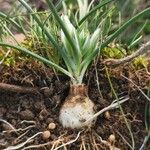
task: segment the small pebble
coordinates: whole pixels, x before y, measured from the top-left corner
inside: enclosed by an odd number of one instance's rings
[[[113,134],[111,134],[108,139],[111,143],[115,142],[115,135]]]
[[[109,120],[111,117],[109,111],[106,111],[104,114],[105,118]]]
[[[48,128],[48,129],[52,130],[56,128],[56,124],[54,123],[49,123]]]
[[[43,140],[45,140],[49,138],[51,134],[50,135],[50,131],[46,130],[48,131],[44,131],[43,134]]]

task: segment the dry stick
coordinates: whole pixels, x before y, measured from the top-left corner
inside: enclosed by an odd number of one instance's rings
[[[148,53],[148,50],[150,50],[150,41],[146,42],[148,43],[142,45],[137,51],[130,55],[124,58],[118,59],[108,59],[103,62],[106,66],[112,67],[116,67],[120,65],[125,63],[129,63],[131,61],[135,58],[141,55]]]
[[[22,93],[39,93],[39,90],[37,88],[25,87],[14,85],[4,83],[0,83],[0,92],[2,90],[11,92]]]

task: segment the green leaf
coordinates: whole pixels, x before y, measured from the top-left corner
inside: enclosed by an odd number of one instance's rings
[[[71,78],[72,78],[74,77],[70,74],[72,73],[70,73],[58,65],[43,57],[30,51],[25,48],[18,46],[16,46],[5,43],[0,42],[0,46],[9,47],[17,50],[32,57],[37,59],[38,60],[51,66],[55,68],[56,69],[57,69]]]

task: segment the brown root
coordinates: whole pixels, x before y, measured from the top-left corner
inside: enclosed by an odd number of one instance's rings
[[[4,83],[0,83],[0,92],[1,90],[4,91],[10,92],[21,93],[39,93],[39,90],[37,88],[25,87],[14,85]]]
[[[103,64],[109,67],[117,67],[123,64],[131,62],[133,59],[141,55],[145,55],[149,54],[148,50],[150,50],[150,41],[148,41],[148,42],[140,47],[137,51],[130,55],[124,58],[118,59],[108,59],[103,62]]]

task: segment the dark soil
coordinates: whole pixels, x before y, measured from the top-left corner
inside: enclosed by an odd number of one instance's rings
[[[49,130],[51,134],[48,139],[43,139],[42,134],[38,135],[31,141],[24,146],[24,148],[30,145],[40,145],[40,148],[28,148],[31,149],[48,150],[59,146],[76,138],[79,131],[77,130],[64,129],[59,122],[58,119],[59,112],[61,105],[68,93],[69,87],[69,79],[62,75],[55,76],[51,70],[35,62],[26,62],[26,63],[7,68],[1,68],[0,75],[0,82],[17,85],[24,87],[34,87],[39,89],[39,92],[34,94],[26,93],[18,93],[5,90],[0,90],[0,118],[8,122],[16,129],[22,129],[29,127],[28,129],[22,130],[15,132],[4,122],[0,122],[0,149],[4,149],[9,146],[24,142],[30,137],[39,132]],[[124,112],[126,118],[131,127],[132,132],[134,136],[135,146],[135,150],[138,150],[141,146],[148,131],[145,128],[145,119],[144,115],[146,103],[149,101],[138,91],[139,90],[120,75],[124,75],[131,79],[135,83],[147,94],[147,88],[150,76],[148,76],[144,70],[136,71],[129,66],[116,69],[109,70],[112,82],[117,94],[119,97],[128,95],[130,99],[122,105]],[[129,148],[127,144],[123,139],[124,138],[127,142],[131,144],[131,138],[122,113],[119,109],[115,109],[103,114],[99,116],[95,125],[93,128],[82,132],[77,140],[71,144],[70,144],[59,149],[79,150],[84,148],[91,150],[106,149],[110,148],[100,141],[100,137],[109,142],[108,139],[111,134],[115,135],[116,139],[114,143],[115,147],[119,148],[122,150],[128,150]],[[96,74],[94,69],[91,69],[86,75],[84,81],[88,86],[89,90],[89,97],[95,102],[97,111],[102,109],[110,104],[115,98],[112,93],[105,71],[105,69],[98,65],[97,68],[101,94],[98,89]],[[49,123],[56,123],[56,129],[48,129]],[[149,141],[145,147],[145,150],[150,150],[150,143]],[[22,137],[18,138],[21,134],[25,134]],[[40,144],[48,143],[45,146]],[[19,149],[22,150],[23,146]],[[22,122],[23,120],[27,121]]]

